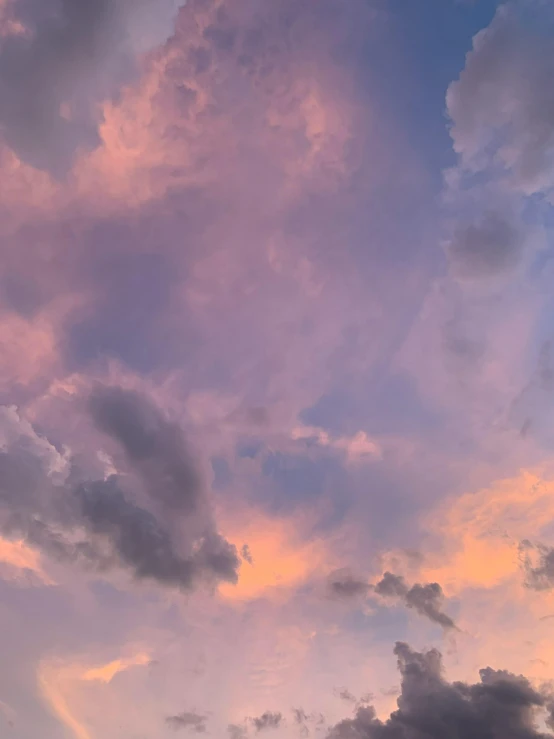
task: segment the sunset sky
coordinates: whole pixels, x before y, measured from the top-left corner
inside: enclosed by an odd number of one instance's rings
[[[217,739],[540,739],[554,728],[554,5],[548,0],[0,0],[0,739],[164,739],[199,736]]]

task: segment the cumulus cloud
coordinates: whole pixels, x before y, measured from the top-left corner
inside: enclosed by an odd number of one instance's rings
[[[140,54],[165,40],[171,33],[173,19],[178,7],[185,3],[177,0],[95,0],[16,0],[11,5],[0,50],[0,125],[7,143],[20,158],[33,166],[60,175],[67,171],[77,151],[91,149],[99,143],[98,127],[102,117],[102,102],[116,95],[123,84],[131,79]]]
[[[446,629],[452,629],[456,628],[454,621],[440,609],[444,598],[442,588],[438,583],[418,584],[409,587],[403,577],[395,575],[390,572],[385,572],[382,578],[374,587],[375,593],[386,598],[398,598],[408,607]]]
[[[0,528],[5,535],[22,537],[26,542],[60,561],[77,562],[97,570],[125,567],[137,579],[148,579],[167,586],[190,588],[200,579],[236,581],[239,561],[235,548],[218,533],[209,513],[207,501],[177,426],[164,419],[159,410],[138,394],[115,388],[97,387],[91,398],[91,408],[98,425],[112,434],[125,450],[129,463],[124,486],[122,477],[112,475],[105,479],[87,479],[74,461],[63,456],[12,409],[3,410],[0,456]],[[142,504],[134,483],[141,483],[150,501],[158,500],[162,503],[157,512]]]
[[[434,739],[469,739],[475,737],[504,737],[508,739],[540,739],[546,736],[535,727],[536,710],[549,707],[549,698],[534,689],[526,678],[488,667],[480,671],[480,682],[473,684],[459,682],[449,683],[443,676],[441,654],[435,649],[421,653],[412,650],[407,644],[398,642],[394,650],[402,680],[401,691],[397,701],[398,707],[385,722],[378,719],[372,707],[359,707],[354,718],[342,720],[330,729],[328,739],[413,739],[424,736]]]
[[[534,3],[537,14],[530,14],[528,4],[523,2],[508,2],[500,6],[491,24],[475,36],[472,51],[468,54],[465,67],[459,79],[450,85],[447,95],[447,109],[452,122],[451,131],[455,149],[461,157],[462,166],[472,171],[490,170],[506,178],[512,187],[526,194],[549,191],[554,184],[554,93],[551,82],[554,71],[554,55],[550,37],[544,30],[554,28],[554,12],[548,3]]]
[[[165,721],[168,726],[176,731],[183,729],[188,729],[196,733],[205,733],[207,717],[193,712],[186,712],[186,711],[179,714],[167,717]]]

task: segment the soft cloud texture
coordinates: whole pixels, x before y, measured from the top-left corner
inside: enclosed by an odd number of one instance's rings
[[[549,3],[488,0],[479,3],[342,0],[178,0],[155,1],[0,0],[0,633],[0,720],[16,739],[97,739],[203,733],[235,739],[343,736],[501,734],[536,739],[544,730],[551,700],[553,587],[552,361],[552,12]],[[402,687],[389,651],[396,641]]]

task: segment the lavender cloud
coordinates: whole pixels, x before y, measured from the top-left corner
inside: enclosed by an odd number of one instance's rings
[[[523,251],[523,237],[514,226],[501,216],[493,212],[489,212],[477,223],[456,228],[447,250],[455,275],[466,278],[482,278],[491,277],[508,270],[516,265]]]

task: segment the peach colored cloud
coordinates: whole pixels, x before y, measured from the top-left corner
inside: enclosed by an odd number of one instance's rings
[[[473,587],[491,588],[510,578],[521,576],[518,546],[523,539],[554,541],[552,534],[547,535],[547,529],[554,518],[554,481],[541,478],[540,473],[524,470],[516,478],[497,481],[490,488],[473,493],[468,493],[455,500],[446,501],[425,523],[426,529],[440,541],[440,551],[435,555],[431,555],[423,571],[428,579],[436,579],[451,593],[460,593],[463,589]]]
[[[13,541],[0,537],[0,579],[3,575],[7,579],[15,578],[17,580],[22,580],[25,573],[29,572],[38,579],[41,583],[49,585],[54,583],[43,569],[39,553],[27,545],[22,541]]]
[[[219,587],[219,593],[227,600],[242,602],[264,597],[274,599],[286,599],[289,591],[299,586],[323,566],[328,564],[329,555],[322,540],[302,540],[299,520],[271,518],[255,511],[244,512],[244,519],[249,523],[241,523],[234,519],[232,523],[223,524],[227,538],[236,545],[239,552],[246,543],[252,560],[243,560],[240,570],[238,583],[232,586],[224,584]]]
[[[98,680],[105,683],[109,683],[118,673],[135,666],[143,666],[149,664],[150,660],[150,656],[145,653],[139,653],[128,658],[121,658],[100,666],[86,669],[81,678],[86,681]]]
[[[38,666],[37,676],[39,685],[42,695],[53,714],[57,716],[60,721],[73,735],[77,739],[95,739],[96,735],[91,730],[87,723],[78,717],[78,711],[73,707],[74,703],[81,705],[82,710],[83,698],[81,688],[83,682],[99,682],[107,684],[119,673],[134,667],[148,665],[150,661],[149,655],[141,651],[128,657],[122,657],[106,664],[93,667],[88,667],[79,662],[52,660],[44,661]]]

